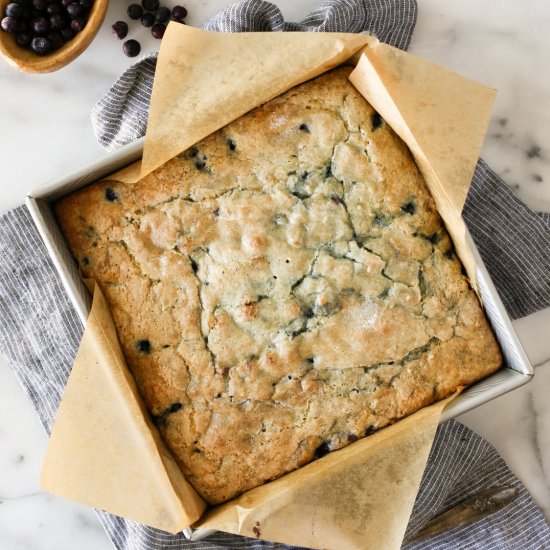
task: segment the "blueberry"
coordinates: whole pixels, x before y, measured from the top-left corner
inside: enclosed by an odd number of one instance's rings
[[[23,8],[19,5],[15,3],[11,3],[6,6],[5,11],[5,15],[9,17],[17,18],[21,17],[21,16],[23,12]]]
[[[104,190],[104,194],[107,201],[112,202],[116,201],[118,199],[118,195],[114,189],[113,191],[113,189],[109,187]]]
[[[171,16],[171,13],[168,7],[161,7],[156,11],[155,16],[157,21],[161,23],[165,23],[168,22]]]
[[[3,31],[10,33],[14,33],[17,29],[18,23],[16,19],[12,17],[4,17],[1,21],[0,25]]]
[[[30,6],[30,1],[28,0],[13,0],[13,3],[19,4],[22,8]]]
[[[59,14],[55,14],[50,17],[50,28],[53,30],[61,30],[64,26],[65,28],[65,20],[63,16]]]
[[[405,214],[414,215],[416,212],[416,206],[413,201],[410,201],[405,204],[401,206],[401,211]]]
[[[47,6],[47,1],[45,0],[33,0],[32,5],[34,8],[35,9],[41,11],[45,10]]]
[[[36,18],[33,22],[33,29],[35,33],[39,35],[44,34],[46,34],[50,29],[50,24],[49,20],[44,17]]]
[[[32,36],[29,32],[25,31],[21,31],[23,32],[18,32],[15,37],[16,43],[21,47],[28,47],[30,44],[32,40]]]
[[[31,47],[34,52],[39,55],[47,55],[51,50],[51,43],[47,38],[43,37],[34,37],[31,43]]]
[[[440,242],[442,238],[440,234],[436,232],[437,233],[435,233],[428,237],[428,239],[431,243],[435,245],[439,243]]]
[[[182,6],[178,5],[172,9],[172,17],[176,20],[181,20],[185,19],[188,14],[188,12],[186,8]]]
[[[182,404],[178,402],[174,403],[165,411],[168,413],[174,413],[181,409],[182,408]]]
[[[376,431],[377,431],[378,428],[376,426],[370,425],[372,426],[368,426],[365,431],[365,437],[370,435]]]
[[[84,18],[80,17],[72,20],[70,24],[70,28],[76,33],[77,33],[83,30],[85,26],[86,22]]]
[[[145,27],[150,27],[154,24],[155,20],[155,18],[153,14],[149,13],[144,13],[141,18],[141,24]]]
[[[151,349],[151,344],[149,340],[147,339],[142,339],[137,342],[137,348],[139,352],[146,353],[150,353]]]
[[[66,27],[61,29],[61,34],[64,41],[67,42],[73,38],[74,38],[75,34],[75,33],[70,27]]]
[[[80,0],[80,4],[83,8],[85,12],[89,11],[91,8],[93,4],[93,0]]]
[[[330,450],[329,443],[325,441],[322,444],[317,447],[314,453],[315,458],[320,458],[324,456],[330,452]]]
[[[145,10],[153,12],[154,11],[158,9],[159,5],[159,0],[142,0],[141,4]]]
[[[140,43],[136,40],[132,39],[130,39],[123,44],[123,50],[126,56],[131,57],[135,57],[140,54],[141,48]]]
[[[22,18],[23,19],[19,19],[17,23],[17,27],[16,32],[21,32],[29,30],[29,25],[27,20]]]
[[[74,0],[61,0],[61,2],[63,5],[67,7],[74,2],[76,1]]]
[[[60,4],[50,3],[47,7],[47,13],[50,15],[56,15],[61,13],[61,8]]]
[[[48,38],[51,44],[51,46],[52,50],[56,50],[63,46],[64,42],[63,38],[60,32],[56,31],[49,33],[47,38]]]
[[[135,4],[130,4],[127,9],[127,14],[129,18],[133,20],[137,20],[141,18],[143,11],[142,7],[138,4],[133,3]]]
[[[382,119],[381,115],[377,112],[376,112],[372,115],[371,119],[372,125],[372,130],[375,130],[382,126],[383,119]]]
[[[151,32],[153,37],[156,39],[162,39],[166,29],[165,25],[161,23],[155,23],[151,28]]]
[[[75,19],[83,15],[84,13],[84,8],[78,3],[73,3],[68,6],[67,7],[67,12],[71,19]]]
[[[449,248],[444,254],[444,255],[447,259],[452,260],[454,257],[454,252],[452,248]]]
[[[128,31],[128,26],[126,22],[122,21],[117,21],[112,26],[112,30],[114,35],[120,40],[124,39],[127,35]]]

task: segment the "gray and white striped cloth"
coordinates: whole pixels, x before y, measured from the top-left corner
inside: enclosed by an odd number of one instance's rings
[[[0,349],[22,384],[45,428],[49,432],[80,341],[82,327],[26,208],[22,205],[0,218]],[[471,526],[457,528],[428,540],[407,545],[407,550],[432,549],[550,549],[550,529],[525,488],[509,470],[491,445],[456,421],[450,421],[439,427],[407,531],[409,538],[436,515],[482,489],[508,484],[519,488],[519,497],[510,505],[490,517]],[[481,160],[464,210],[464,216],[510,315],[518,318],[550,305],[549,272],[550,216],[530,211]],[[225,9],[204,26],[209,29],[229,32],[282,30],[372,32],[384,41],[404,49],[408,46],[416,19],[415,0],[329,0],[300,23],[286,23],[276,6],[264,1],[248,0]],[[107,148],[114,149],[144,134],[156,56],[150,56],[137,63],[124,74],[94,109],[93,120],[98,139]],[[181,535],[174,536],[98,511],[99,517],[115,546],[120,550],[195,549],[199,550],[281,548],[286,546],[220,533],[213,535],[202,541],[191,543]]]

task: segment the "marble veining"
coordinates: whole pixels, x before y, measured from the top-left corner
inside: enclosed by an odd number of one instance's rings
[[[550,5],[540,0],[498,0],[450,2],[419,0],[419,20],[410,50],[499,90],[482,153],[486,160],[530,206],[538,210],[550,212],[550,74],[547,70],[550,47]],[[27,190],[104,155],[95,141],[89,120],[90,108],[131,62],[121,52],[122,45],[111,33],[110,24],[124,17],[126,2],[111,2],[105,23],[94,43],[78,60],[55,74],[34,76],[17,73],[0,60],[0,213],[21,203]],[[48,439],[25,395],[6,365],[0,361],[0,549],[58,549],[100,550],[112,548],[93,511],[45,493],[39,489],[39,474]],[[547,397],[550,384],[550,308],[513,323],[530,359],[536,366],[535,381],[462,416],[461,420],[493,443],[550,519],[550,403]],[[188,24],[199,25],[230,1],[223,0],[183,0],[190,13]],[[321,0],[275,1],[288,20],[298,20]],[[157,49],[159,43],[150,37],[148,30],[132,24],[130,37],[141,40],[144,54]]]

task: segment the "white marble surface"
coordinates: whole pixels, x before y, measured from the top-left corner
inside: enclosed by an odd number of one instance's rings
[[[550,4],[545,0],[485,0],[482,4],[476,0],[419,0],[419,17],[411,51],[500,90],[482,154],[489,164],[511,184],[525,201],[538,210],[550,211],[550,74],[547,69],[550,49]],[[78,60],[56,74],[32,76],[19,74],[0,61],[0,213],[21,203],[27,190],[102,156],[102,150],[96,145],[89,120],[89,110],[130,61],[122,55],[120,43],[110,34],[110,24],[124,15],[126,2],[112,0],[104,27],[92,45]],[[38,482],[40,467],[46,444],[46,436],[22,390],[6,365],[0,360],[0,549],[106,549],[112,547],[92,511],[41,492]],[[550,309],[514,322],[529,357],[537,366],[534,382],[467,414],[461,419],[493,443],[516,474],[522,479],[550,519],[550,376]],[[198,25],[229,2],[222,0],[184,0],[190,14],[188,24]],[[276,0],[287,19],[299,19],[320,0]],[[135,24],[131,35],[142,41],[144,54],[159,45]]]

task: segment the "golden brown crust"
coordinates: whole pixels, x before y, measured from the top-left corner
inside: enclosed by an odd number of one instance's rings
[[[497,370],[501,363],[501,354],[476,297],[470,288],[424,182],[404,144],[347,81],[348,69],[339,69],[293,89],[225,127],[137,183],[98,182],[58,202],[57,217],[84,275],[97,279],[111,307],[124,353],[148,408],[187,478],[210,503],[219,503],[345,445]]]

